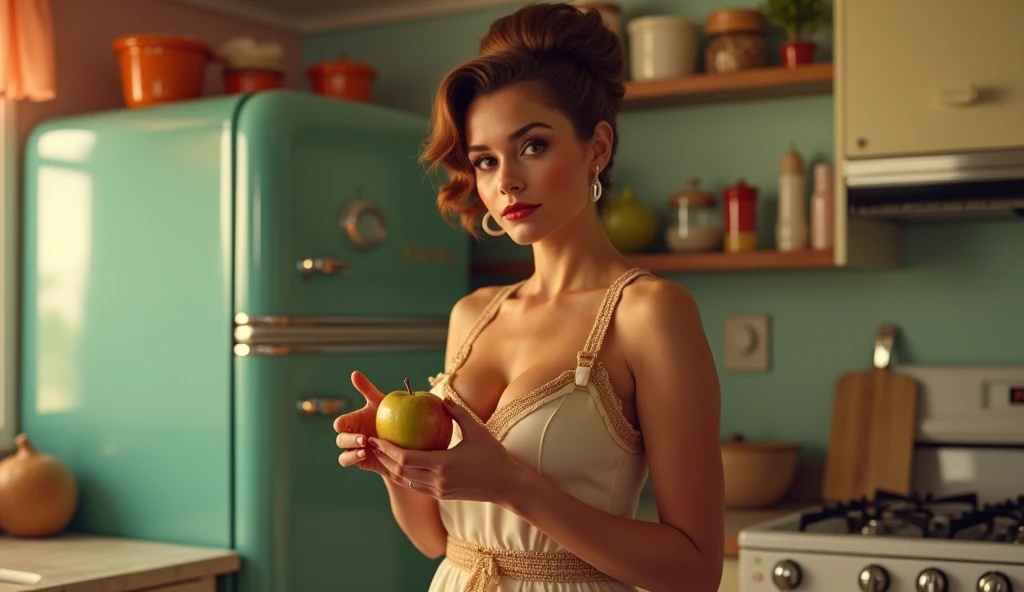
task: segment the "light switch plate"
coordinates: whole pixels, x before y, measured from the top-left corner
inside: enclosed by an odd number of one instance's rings
[[[769,367],[769,319],[767,315],[747,315],[743,316],[726,316],[724,326],[725,369],[735,371],[767,371]]]

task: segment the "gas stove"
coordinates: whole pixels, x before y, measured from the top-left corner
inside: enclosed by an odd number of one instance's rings
[[[972,540],[1024,544],[1024,495],[998,503],[979,504],[977,492],[940,496],[914,494],[907,496],[879,489],[871,500],[864,498],[848,502],[831,504],[800,514],[798,530],[802,532],[816,532],[921,538]]]
[[[947,367],[903,366],[893,369],[918,379],[920,392],[911,494],[878,490],[872,498],[853,499],[813,507],[743,529],[739,534],[740,592],[791,590],[814,592],[868,591],[873,592],[1024,592],[1024,404],[1016,402],[1024,382],[1024,367]]]

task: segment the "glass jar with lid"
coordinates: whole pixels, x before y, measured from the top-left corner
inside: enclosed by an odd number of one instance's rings
[[[709,251],[718,250],[722,245],[722,224],[715,197],[712,193],[699,190],[699,178],[690,178],[687,190],[678,192],[672,195],[669,200],[676,222],[665,230],[665,242],[670,250],[678,252]]]
[[[707,73],[723,73],[763,67],[767,64],[767,53],[765,41],[766,26],[764,17],[760,11],[753,9],[730,8],[712,12],[708,18],[705,29],[707,44],[705,50],[705,68]]]

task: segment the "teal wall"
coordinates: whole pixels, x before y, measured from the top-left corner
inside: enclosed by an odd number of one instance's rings
[[[895,362],[932,363],[1024,363],[1024,224],[1017,222],[918,224],[904,229],[901,270],[869,272],[847,270],[662,274],[686,286],[697,297],[715,356],[721,361],[723,317],[734,314],[768,314],[771,318],[771,370],[766,373],[733,373],[720,368],[723,391],[723,435],[742,430],[750,437],[792,438],[805,444],[805,458],[822,459],[827,441],[834,383],[841,373],[869,367],[875,327],[882,322],[895,322],[901,331]],[[694,175],[715,192],[741,177],[761,188],[761,238],[770,246],[778,160],[791,142],[809,163],[833,159],[832,97],[815,97],[631,112],[620,116],[621,143],[613,176],[617,191],[629,185],[667,221],[667,196]],[[380,70],[375,102],[427,115],[435,87],[449,68],[472,55],[491,21],[515,8],[508,7],[312,36],[303,41],[303,61],[307,64],[341,55],[372,63]],[[623,1],[624,20],[644,14],[671,13],[703,22],[710,10],[737,4],[711,0]],[[475,248],[474,258],[529,256],[528,248],[515,246],[507,239],[487,239]],[[819,32],[820,59],[831,59],[830,30]],[[509,281],[505,278],[484,278],[474,283]]]

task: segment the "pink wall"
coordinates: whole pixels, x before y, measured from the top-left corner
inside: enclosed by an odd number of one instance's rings
[[[56,99],[39,103],[24,101],[17,104],[19,146],[24,146],[24,142],[33,127],[41,121],[54,117],[124,107],[117,60],[112,48],[114,39],[125,34],[164,32],[190,34],[216,48],[226,39],[236,36],[250,36],[261,42],[272,41],[282,43],[287,65],[285,85],[291,88],[303,88],[299,36],[274,30],[264,26],[244,22],[164,0],[51,0],[55,41]],[[219,67],[212,63],[208,68],[204,92],[211,95],[223,93]]]

